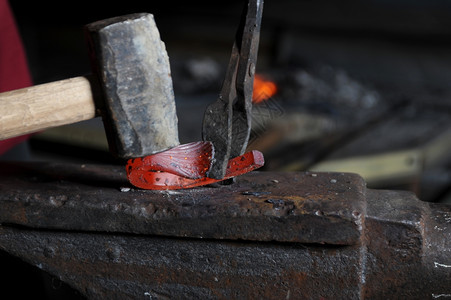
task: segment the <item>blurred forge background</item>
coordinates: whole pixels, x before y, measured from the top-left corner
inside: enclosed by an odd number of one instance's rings
[[[451,3],[440,0],[397,0],[343,1],[321,0],[265,0],[257,73],[263,78],[255,96],[252,139],[249,148],[263,151],[266,161],[265,171],[323,171],[356,172],[364,177],[370,187],[412,190],[424,201],[450,202],[451,193]],[[83,32],[83,25],[105,18],[137,12],[148,12],[154,15],[170,59],[179,120],[181,143],[201,140],[201,121],[206,105],[215,100],[221,86],[242,8],[243,2],[234,0],[214,4],[210,1],[130,1],[122,2],[100,1],[33,1],[16,0],[10,1],[25,47],[34,84],[38,84],[86,74],[91,71]],[[13,149],[3,159],[28,160],[52,160],[88,163],[116,163],[108,153],[102,122],[98,119],[53,129],[37,134],[25,144]]]

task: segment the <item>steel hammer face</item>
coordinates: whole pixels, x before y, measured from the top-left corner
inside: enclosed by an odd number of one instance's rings
[[[93,72],[99,80],[100,92],[102,96],[96,105],[103,119],[110,149],[115,156],[122,158],[140,157],[160,152],[179,145],[177,117],[169,61],[165,46],[161,39],[152,14],[141,13],[117,17],[92,23],[85,27],[85,31],[90,53]]]

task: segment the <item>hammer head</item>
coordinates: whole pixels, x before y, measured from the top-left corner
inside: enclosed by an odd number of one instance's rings
[[[100,21],[87,25],[85,29],[92,63],[93,72],[99,80],[102,97],[97,101],[96,105],[100,110],[106,130],[109,146],[112,153],[121,158],[141,157],[159,152],[179,145],[176,110],[168,55],[152,15],[142,13],[123,16]]]

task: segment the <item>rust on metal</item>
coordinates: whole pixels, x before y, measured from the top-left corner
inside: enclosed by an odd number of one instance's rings
[[[161,237],[120,235],[110,235],[103,233],[81,233],[25,231],[18,229],[0,227],[0,247],[38,267],[50,273],[55,274],[90,299],[183,299],[287,299],[317,299],[341,296],[346,299],[357,299],[359,295],[359,247],[334,248],[308,247],[300,245],[248,242],[221,241],[193,239],[173,239]]]
[[[0,171],[0,202],[3,208],[0,212],[0,222],[16,224],[36,228],[134,233],[141,234],[155,234],[164,236],[272,241],[332,244],[356,244],[360,240],[364,212],[364,182],[359,176],[351,174],[322,174],[294,173],[278,173],[254,172],[238,177],[233,185],[219,185],[172,191],[156,191],[133,189],[123,193],[120,187],[130,187],[123,167],[100,165],[36,164],[3,165]],[[20,178],[10,176],[15,172],[20,172]]]
[[[451,206],[422,202],[409,192],[374,190],[368,189],[359,175],[336,173],[289,173],[255,172],[241,176],[234,185],[216,185],[177,191],[154,191],[129,188],[123,167],[59,164],[55,163],[5,164],[0,167],[0,249],[56,276],[90,299],[144,299],[148,298],[231,299],[429,299],[450,295],[451,261]]]

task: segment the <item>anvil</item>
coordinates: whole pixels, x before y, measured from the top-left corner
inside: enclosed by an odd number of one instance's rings
[[[0,166],[0,249],[20,258],[67,283],[89,299],[182,299],[429,299],[448,297],[451,293],[451,206],[422,202],[410,192],[368,189],[360,176],[346,173],[276,172],[254,172],[238,177],[233,185],[214,185],[174,191],[155,191],[134,189],[128,183],[122,166],[47,163],[5,163]]]

